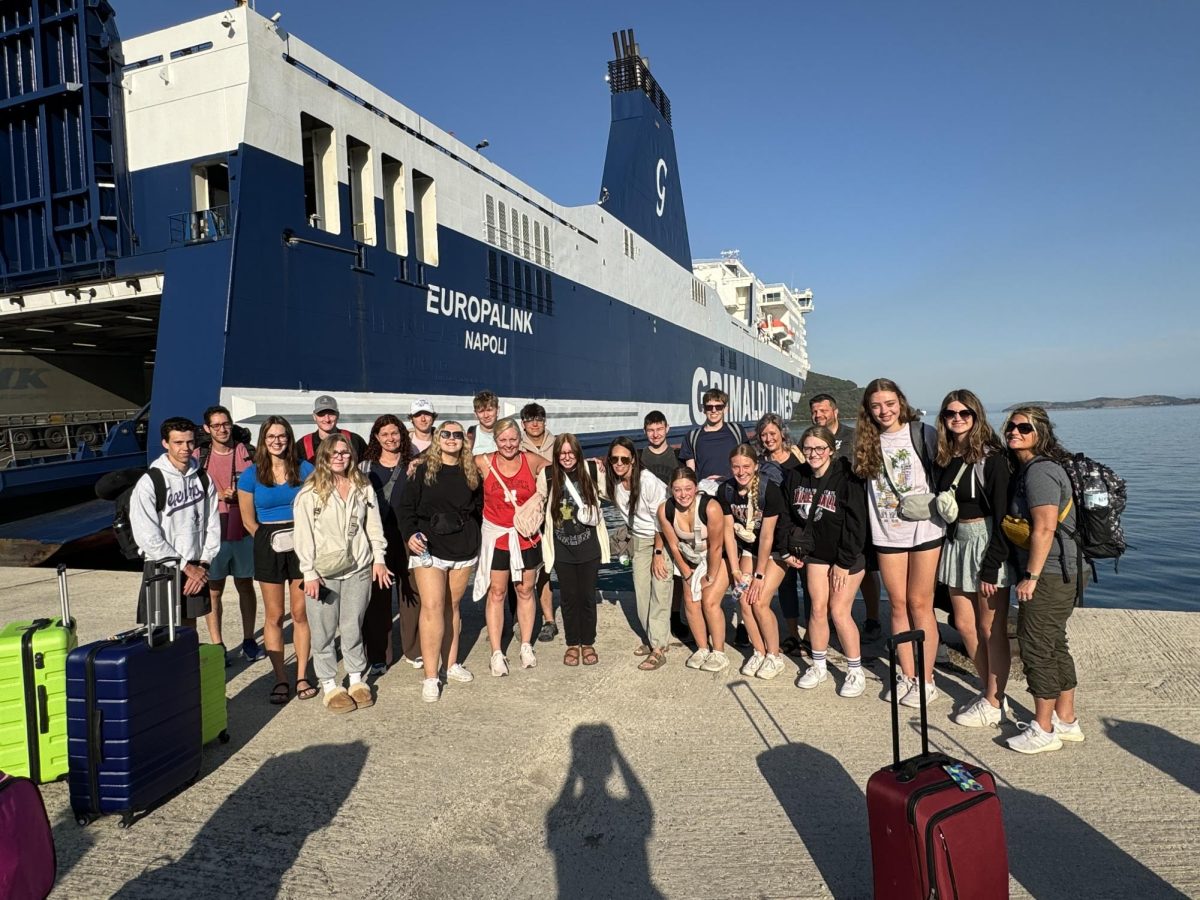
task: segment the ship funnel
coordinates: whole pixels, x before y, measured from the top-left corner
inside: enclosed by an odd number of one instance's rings
[[[600,195],[603,208],[690,272],[691,257],[671,120],[671,104],[664,90],[652,75],[631,28],[613,33],[614,59],[608,63],[612,118]]]

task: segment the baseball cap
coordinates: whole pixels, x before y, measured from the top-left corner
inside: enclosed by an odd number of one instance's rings
[[[328,410],[339,412],[338,404],[335,398],[329,395],[322,395],[317,397],[314,402],[313,409],[314,414]]]
[[[427,399],[422,398],[412,401],[410,409],[410,416],[414,416],[420,413],[428,413],[437,416],[433,404]]]

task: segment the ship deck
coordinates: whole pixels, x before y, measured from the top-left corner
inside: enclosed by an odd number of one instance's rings
[[[481,609],[466,601],[464,644],[475,683],[451,686],[437,705],[419,699],[420,673],[398,666],[380,679],[375,707],[335,718],[315,700],[269,707],[270,665],[238,663],[229,670],[230,744],[206,747],[200,781],[123,832],[112,817],[80,829],[73,820],[64,783],[42,788],[57,842],[60,877],[55,897],[275,896],[304,897],[870,897],[871,877],[863,792],[868,776],[889,758],[888,713],[877,678],[858,701],[840,700],[832,689],[802,692],[794,688],[795,665],[772,683],[687,670],[677,648],[657,674],[635,670],[631,598],[601,605],[598,667],[569,669],[561,665],[562,643],[539,644],[539,667],[498,680],[488,676]],[[1002,747],[1000,733],[950,725],[945,698],[931,707],[931,741],[937,748],[986,766],[996,774],[1006,818],[1013,896],[1047,898],[1200,896],[1200,617],[1186,613],[1085,609],[1073,616],[1069,630],[1080,678],[1080,718],[1088,739],[1055,753],[1026,758]],[[72,597],[82,643],[129,626],[138,575],[87,571],[72,574]],[[0,622],[49,614],[58,607],[53,571],[0,568]],[[965,672],[938,668],[942,693],[960,702],[973,692]],[[1029,697],[1018,683],[1010,693],[1026,719]]]

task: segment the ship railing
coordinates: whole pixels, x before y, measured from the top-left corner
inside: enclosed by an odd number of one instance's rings
[[[199,210],[175,214],[170,217],[170,238],[172,244],[190,244],[216,240],[228,237],[232,231],[232,205],[223,205],[203,210]]]

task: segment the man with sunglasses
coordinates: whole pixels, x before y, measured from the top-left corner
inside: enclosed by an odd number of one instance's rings
[[[680,462],[692,469],[703,484],[702,489],[712,488],[709,493],[715,492],[715,484],[731,476],[730,454],[745,440],[745,433],[739,424],[725,421],[725,412],[728,402],[728,396],[724,391],[715,388],[704,392],[702,399],[705,422],[703,427],[692,430],[683,442],[679,454]]]

